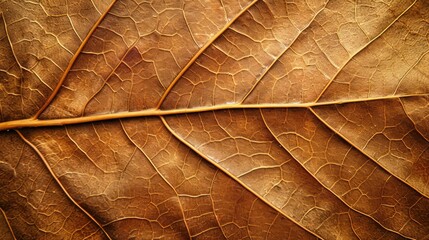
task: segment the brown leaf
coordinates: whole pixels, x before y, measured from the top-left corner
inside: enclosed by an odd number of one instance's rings
[[[308,1],[257,0],[149,1],[113,0],[73,1],[0,1],[0,235],[6,239],[350,239],[425,239],[429,237],[429,52],[429,3],[423,0],[371,1],[312,0]]]

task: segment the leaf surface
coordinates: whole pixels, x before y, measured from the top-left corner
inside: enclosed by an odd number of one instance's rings
[[[95,0],[91,1],[0,1],[0,234],[8,239],[352,239],[424,239],[429,237],[429,44],[429,4],[424,0],[370,1],[323,1],[238,0],[168,1]]]

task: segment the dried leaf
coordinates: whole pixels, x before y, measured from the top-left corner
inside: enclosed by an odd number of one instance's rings
[[[19,1],[0,1],[0,233],[6,239],[278,239],[425,239],[429,237],[429,45],[429,3],[423,0],[361,1],[201,0],[142,1],[120,0],[60,1],[43,0],[39,2]]]

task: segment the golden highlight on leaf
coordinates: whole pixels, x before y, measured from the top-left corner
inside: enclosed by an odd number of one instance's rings
[[[2,239],[338,239],[428,239],[429,233],[429,2],[422,0],[367,1],[319,0],[169,0],[163,1],[103,0],[81,1],[0,1],[0,235]]]

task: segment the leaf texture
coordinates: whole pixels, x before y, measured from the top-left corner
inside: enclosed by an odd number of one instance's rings
[[[8,239],[425,239],[429,237],[429,3],[423,0],[363,1],[322,0],[293,1],[273,0],[187,0],[145,1],[123,0],[61,1],[0,1],[0,235]]]

